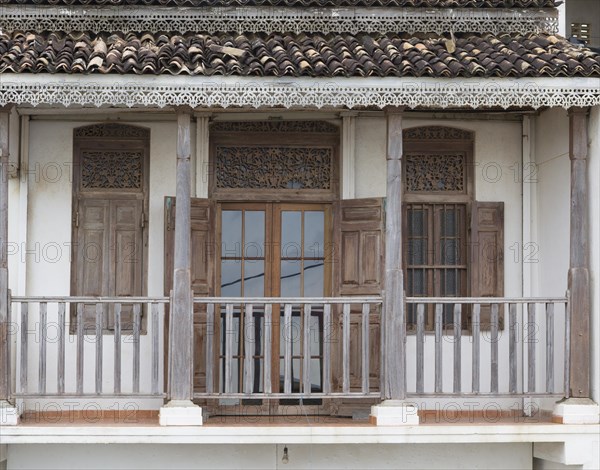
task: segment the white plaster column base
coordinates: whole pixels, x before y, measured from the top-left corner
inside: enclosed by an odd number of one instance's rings
[[[416,405],[402,400],[386,400],[380,404],[371,407],[370,422],[377,426],[391,426],[414,425],[419,425],[418,409]]]
[[[201,426],[203,423],[202,408],[188,400],[172,400],[164,406],[160,408],[159,415],[159,424],[162,426]]]
[[[18,425],[19,419],[19,414],[17,408],[3,399],[0,403],[0,425],[5,426],[14,426]]]
[[[564,424],[596,424],[600,423],[600,407],[592,400],[588,398],[570,398],[559,402],[555,405],[552,418],[553,422]]]

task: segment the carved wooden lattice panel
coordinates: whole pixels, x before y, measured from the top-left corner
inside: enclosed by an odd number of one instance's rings
[[[95,151],[87,150],[82,152],[81,157],[81,188],[94,190],[99,189],[142,189],[142,180],[143,150],[101,150]]]
[[[407,192],[426,192],[444,191],[465,192],[465,179],[466,163],[464,154],[410,154],[405,157],[405,183]]]
[[[317,189],[326,190],[331,189],[332,165],[332,148],[267,146],[256,147],[244,146],[218,146],[216,150],[216,188],[277,189]]]

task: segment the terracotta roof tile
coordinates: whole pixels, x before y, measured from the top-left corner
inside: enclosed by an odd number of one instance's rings
[[[100,5],[112,6],[116,5],[165,6],[252,6],[339,7],[359,6],[374,7],[380,6],[397,7],[415,7],[456,8],[460,7],[475,8],[541,8],[554,7],[561,4],[563,0],[0,0],[0,4],[19,4],[52,5],[58,4],[87,6]]]
[[[215,35],[200,34],[168,35],[163,33],[123,34],[42,33],[18,32],[0,34],[0,73],[40,73],[133,74],[295,76],[326,77],[347,76],[484,77],[600,76],[600,54],[553,36],[529,35],[458,35],[453,48],[447,39],[439,36],[376,35],[264,34],[234,35],[225,34]]]

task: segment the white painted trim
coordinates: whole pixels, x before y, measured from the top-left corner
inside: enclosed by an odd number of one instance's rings
[[[258,108],[268,107],[301,108],[383,108],[390,106],[449,108],[465,107],[472,108],[545,107],[600,106],[600,78],[457,79],[435,78],[307,78],[266,78],[258,79],[254,77],[142,76],[22,74],[16,75],[3,74],[0,78],[0,106],[9,103],[34,106],[44,105],[57,106],[116,106],[133,107],[137,106],[158,107],[187,105],[194,108],[235,107]]]
[[[195,114],[197,122],[196,125],[196,171],[195,175],[196,187],[196,197],[201,198],[208,198],[209,154],[209,126],[211,114],[206,113],[198,113]]]
[[[599,435],[600,425],[565,425],[536,423],[528,424],[440,424],[412,426],[331,426],[323,416],[323,424],[294,426],[289,420],[285,425],[252,425],[250,421],[241,426],[226,425],[163,427],[158,425],[128,426],[71,426],[51,425],[39,426],[31,425],[2,428],[3,443],[10,444],[44,443],[53,444],[99,443],[182,444],[186,443],[195,444],[375,444],[426,443],[459,443],[562,442],[572,439],[576,440]],[[297,420],[306,420],[302,415]]]
[[[356,183],[355,178],[356,148],[356,120],[357,112],[341,112],[342,122],[342,144],[341,148],[342,156],[342,199],[351,199],[355,198],[355,187]]]
[[[181,7],[167,7],[153,8],[123,5],[117,6],[79,6],[1,5],[0,30],[11,31],[90,31],[94,33],[103,31],[138,32],[152,31],[205,32],[211,34],[224,31],[234,31],[239,34],[252,32],[333,33],[385,33],[399,31],[410,34],[431,32],[439,34],[450,32],[465,31],[472,33],[556,33],[558,29],[558,17],[556,9],[494,9],[456,8],[452,9],[398,8],[371,8],[365,7],[337,8],[257,7],[250,6],[189,8]]]

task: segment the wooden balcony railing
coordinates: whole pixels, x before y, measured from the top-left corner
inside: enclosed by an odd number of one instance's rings
[[[536,397],[567,396],[569,388],[569,337],[570,319],[568,298],[431,298],[409,297],[405,302],[414,319],[414,334],[407,337],[407,356],[408,396],[473,396],[514,397],[519,396]],[[433,327],[428,330],[426,326],[427,315],[433,316]],[[451,360],[444,360],[445,355],[451,355]]]
[[[204,387],[194,393],[194,398],[244,398],[355,397],[380,396],[379,383],[373,383],[371,363],[380,359],[371,357],[372,346],[376,346],[379,357],[380,332],[376,336],[377,346],[369,343],[374,340],[371,325],[380,325],[382,299],[378,297],[336,298],[194,298],[195,309],[202,311],[208,328],[203,346],[205,378]],[[211,330],[211,325],[218,325],[216,330]],[[354,348],[359,348],[359,353],[355,354]],[[355,341],[350,340],[353,331]]]
[[[310,298],[207,298],[194,298],[195,321],[204,326],[196,330],[194,363],[189,366],[196,372],[194,398],[340,398],[381,397],[382,331],[382,298],[376,297]],[[406,351],[407,397],[544,397],[567,396],[569,388],[569,298],[412,298],[406,298],[408,324],[406,340]],[[124,397],[166,397],[160,372],[164,357],[163,331],[166,297],[114,298],[74,297],[12,297],[10,319],[16,375],[11,381],[14,398]],[[170,341],[171,351],[179,346]]]
[[[134,396],[139,398],[164,396],[159,380],[159,367],[162,356],[160,332],[167,298],[134,297],[110,298],[84,297],[13,297],[11,301],[10,320],[13,336],[17,336],[16,359],[16,377],[13,381],[13,396],[19,398],[121,397]],[[112,360],[112,373],[108,374],[111,366],[105,363],[105,359]]]

